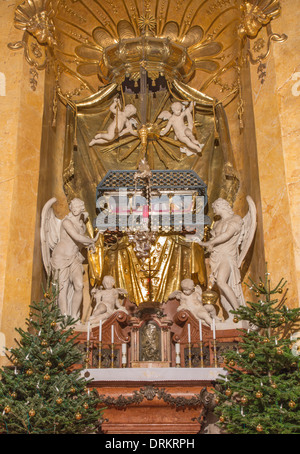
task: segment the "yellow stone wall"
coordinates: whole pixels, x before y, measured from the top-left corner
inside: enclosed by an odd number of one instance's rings
[[[257,66],[251,66],[251,78],[255,123],[263,222],[265,253],[271,275],[271,280],[275,285],[283,276],[288,282],[288,299],[287,304],[291,307],[299,307],[300,283],[300,187],[299,126],[300,86],[296,84],[300,79],[300,60],[299,56],[300,42],[299,30],[300,10],[292,0],[281,0],[282,11],[281,16],[272,23],[273,32],[286,34],[289,38],[283,43],[272,43],[272,51],[266,62],[266,78],[263,85],[258,79]]]
[[[10,347],[16,334],[14,327],[23,326],[28,315],[31,298],[32,267],[33,261],[33,248],[35,232],[36,208],[39,171],[40,141],[41,141],[44,91],[44,73],[39,73],[37,89],[33,91],[30,84],[30,68],[24,58],[23,50],[13,51],[8,48],[7,44],[22,39],[23,32],[15,29],[13,20],[15,7],[19,2],[9,2],[1,0],[0,8],[1,12],[0,45],[0,64],[1,80],[5,79],[5,87],[0,90],[0,116],[1,120],[0,161],[0,278],[0,361],[3,360],[3,344]]]

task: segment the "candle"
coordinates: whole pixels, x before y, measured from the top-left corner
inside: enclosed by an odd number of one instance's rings
[[[113,345],[114,341],[114,325],[112,325],[111,328],[111,342]]]
[[[87,341],[91,340],[90,339],[90,322],[88,322],[87,333]]]
[[[175,351],[178,355],[180,352],[180,345],[181,344],[177,343],[175,345]]]
[[[190,344],[191,340],[191,335],[190,324],[188,324],[188,341]]]
[[[102,339],[102,320],[100,320],[99,325],[99,340],[101,343]]]
[[[199,323],[199,331],[200,341],[202,341],[202,321],[200,318]]]
[[[213,319],[212,327],[213,329],[213,339],[216,339],[216,332],[215,323],[215,319]]]
[[[122,345],[122,364],[124,367],[127,363],[127,345],[128,344],[124,343]]]

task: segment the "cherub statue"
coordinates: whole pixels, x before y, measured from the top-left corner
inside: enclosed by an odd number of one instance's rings
[[[59,290],[58,299],[58,305],[63,315],[70,315],[75,319],[79,318],[81,304],[83,297],[83,265],[84,258],[80,252],[80,247],[84,246],[90,248],[95,249],[95,243],[99,237],[98,233],[95,238],[91,238],[85,235],[86,229],[85,222],[88,216],[85,210],[84,202],[78,198],[74,198],[69,205],[70,213],[61,220],[56,217],[53,210],[52,205],[56,202],[56,198],[51,198],[45,205],[42,211],[41,222],[41,242],[42,256],[45,269],[49,277],[54,281],[58,281]]]
[[[115,284],[115,279],[111,276],[104,276],[102,282],[102,286],[99,288],[93,288],[91,292],[92,297],[96,300],[96,305],[91,316],[89,320],[92,322],[96,320],[105,320],[109,318],[114,312],[121,310],[128,314],[128,312],[124,306],[120,303],[119,296],[123,294],[124,295],[128,293],[125,289],[119,288],[114,288]]]
[[[160,135],[163,136],[167,134],[172,127],[176,136],[175,139],[178,140],[188,147],[181,147],[180,151],[187,154],[189,156],[196,153],[201,153],[204,144],[200,144],[198,140],[194,136],[192,131],[193,125],[193,120],[191,112],[195,103],[192,101],[186,109],[184,103],[178,102],[174,102],[171,106],[172,113],[165,111],[161,112],[158,118],[168,120],[166,127],[161,130]],[[185,123],[185,117],[187,120],[187,126]],[[194,152],[190,150],[196,150]]]
[[[232,309],[238,309],[239,306],[245,304],[241,284],[240,268],[253,239],[256,228],[256,208],[254,203],[250,196],[246,196],[249,207],[249,210],[244,219],[234,213],[229,203],[220,197],[212,204],[213,212],[221,218],[215,222],[211,231],[212,238],[208,241],[196,241],[210,252],[211,282],[211,286],[216,283],[221,293],[221,303],[228,312]]]
[[[190,311],[196,318],[204,321],[207,325],[212,326],[213,318],[217,322],[221,321],[221,319],[217,317],[215,309],[213,305],[209,304],[203,305],[202,300],[202,289],[198,284],[196,287],[192,279],[184,279],[181,284],[182,291],[177,290],[170,294],[169,299],[177,298],[180,302],[177,311],[183,310],[185,309]]]
[[[89,144],[89,146],[93,146],[95,144],[105,144],[111,141],[128,133],[138,137],[138,132],[132,127],[137,125],[137,121],[131,117],[136,114],[137,110],[133,104],[126,104],[122,112],[120,102],[118,98],[116,97],[110,107],[110,111],[114,114],[114,119],[108,127],[107,132],[103,132],[96,135],[93,140]]]

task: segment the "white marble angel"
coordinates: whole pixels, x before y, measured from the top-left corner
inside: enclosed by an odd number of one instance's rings
[[[253,240],[256,228],[256,208],[251,196],[246,197],[249,207],[248,213],[242,218],[234,213],[229,203],[225,200],[221,198],[217,199],[212,205],[215,214],[219,216],[219,220],[215,222],[211,231],[212,238],[208,242],[196,241],[210,252],[211,286],[216,282],[221,294],[221,303],[226,310],[236,309],[241,305],[245,304],[241,283],[240,268],[250,246]]]
[[[53,210],[52,205],[56,202],[56,198],[51,198],[45,205],[42,211],[41,220],[41,231],[40,229],[42,255],[44,266],[49,277],[52,276],[52,281],[57,281],[59,286],[58,303],[60,310],[63,315],[71,315],[74,319],[78,319],[80,315],[80,310],[83,297],[83,267],[82,265],[84,258],[80,252],[80,247],[84,246],[93,249],[98,237],[92,238],[85,235],[86,229],[85,221],[88,216],[85,210],[85,206],[82,200],[75,198],[71,201],[69,206],[70,212],[61,220],[56,217]]]
[[[102,132],[96,135],[93,140],[89,144],[90,147],[96,144],[105,144],[111,141],[128,133],[138,137],[138,133],[136,129],[133,128],[137,126],[137,120],[131,118],[136,114],[137,110],[133,104],[126,104],[122,111],[120,102],[118,98],[114,98],[114,100],[110,107],[110,111],[114,114],[114,119],[109,125],[106,132]]]
[[[193,127],[193,120],[191,112],[195,103],[192,101],[186,109],[184,103],[178,102],[173,102],[171,106],[172,113],[164,111],[159,114],[158,118],[168,120],[166,127],[161,130],[160,135],[163,136],[167,134],[172,127],[175,134],[175,140],[178,140],[187,146],[185,147],[180,147],[180,151],[184,153],[188,156],[192,155],[196,153],[201,153],[204,144],[200,144],[198,140],[194,136],[192,131]],[[185,119],[188,121],[186,126]]]
[[[99,288],[93,288],[91,292],[92,297],[95,299],[96,303],[95,307],[91,316],[89,320],[92,322],[95,321],[105,320],[111,316],[115,312],[119,310],[123,311],[128,314],[128,312],[125,307],[121,303],[119,297],[128,293],[127,290],[120,288],[115,288],[115,279],[111,276],[104,276],[102,282],[102,286]]]
[[[183,310],[185,309],[190,311],[196,318],[204,321],[208,326],[212,326],[213,318],[217,322],[222,320],[217,317],[216,311],[214,306],[210,304],[203,305],[202,300],[202,289],[198,284],[196,287],[192,279],[184,279],[181,284],[182,291],[178,290],[175,291],[170,294],[168,299],[177,298],[180,302],[177,311]]]

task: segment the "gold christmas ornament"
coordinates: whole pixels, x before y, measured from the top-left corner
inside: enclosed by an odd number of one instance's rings
[[[241,401],[242,405],[246,405],[248,401],[247,397],[246,396],[242,396]]]
[[[276,389],[277,387],[276,383],[272,383],[271,386],[273,389]]]
[[[52,363],[48,360],[46,363],[46,367],[51,367],[52,365]]]
[[[10,413],[11,409],[11,408],[8,404],[6,407],[5,405],[4,411],[6,414]]]
[[[51,327],[55,327],[56,326],[56,322],[54,321],[52,322],[51,323]]]
[[[284,316],[280,316],[279,321],[279,322],[284,323],[285,321],[285,317]]]
[[[233,319],[234,324],[235,323],[238,323],[239,322],[239,318],[235,316]]]
[[[65,363],[62,362],[58,363],[58,367],[61,368],[65,367],[64,366],[64,364]]]
[[[255,315],[257,317],[261,317],[262,315],[262,313],[260,312],[256,312]]]
[[[27,369],[26,371],[26,375],[30,375],[29,376],[33,373],[32,369]]]
[[[254,359],[256,355],[255,354],[254,352],[250,352],[249,354],[249,358],[252,359]]]
[[[87,409],[89,408],[88,402],[87,404],[86,401],[83,405],[84,408]]]
[[[223,423],[225,420],[224,416],[222,414],[219,419],[219,421]]]
[[[261,391],[257,391],[255,395],[257,398],[262,398],[263,397],[263,393]]]
[[[42,355],[46,355],[48,353],[46,351],[42,351]]]
[[[278,290],[278,294],[279,292],[281,294],[283,291],[282,287],[281,289],[280,287]]]
[[[230,360],[229,365],[233,367],[234,365],[235,367],[235,363],[236,364],[234,360]]]
[[[264,284],[261,282],[260,281],[259,286],[261,289],[264,288]]]
[[[78,411],[75,415],[76,420],[80,420],[82,417],[81,413],[79,412]]]
[[[270,342],[269,338],[264,338],[263,343],[269,343]]]
[[[76,391],[77,390],[73,387],[71,387],[70,390],[71,393],[75,393]]]
[[[278,347],[277,352],[278,355],[282,355],[283,353],[282,349],[280,347],[279,349]]]
[[[256,297],[259,297],[261,295],[259,294],[261,293],[257,292],[255,293]]]
[[[228,390],[227,388],[225,392],[226,396],[230,397],[232,393],[232,391],[229,387]]]
[[[262,432],[263,430],[263,428],[259,423],[256,428],[256,429],[258,432]]]
[[[295,408],[296,407],[296,403],[292,400],[291,400],[288,405],[289,405],[290,408]]]
[[[11,393],[11,397],[14,398],[18,397],[17,396],[17,393],[15,391]]]
[[[220,400],[221,399],[217,396],[216,395],[215,399],[214,399],[216,404],[219,404]]]
[[[13,364],[16,365],[18,364],[18,360],[16,357],[13,361]]]
[[[30,417],[36,416],[35,415],[36,413],[34,409],[29,410],[29,413],[28,413]]]
[[[47,346],[48,344],[46,340],[42,340],[41,345],[43,346]]]
[[[58,405],[62,404],[63,401],[62,398],[58,397],[56,400],[56,402]]]
[[[44,380],[47,381],[51,379],[49,378],[51,378],[49,374],[45,374],[44,376]]]

